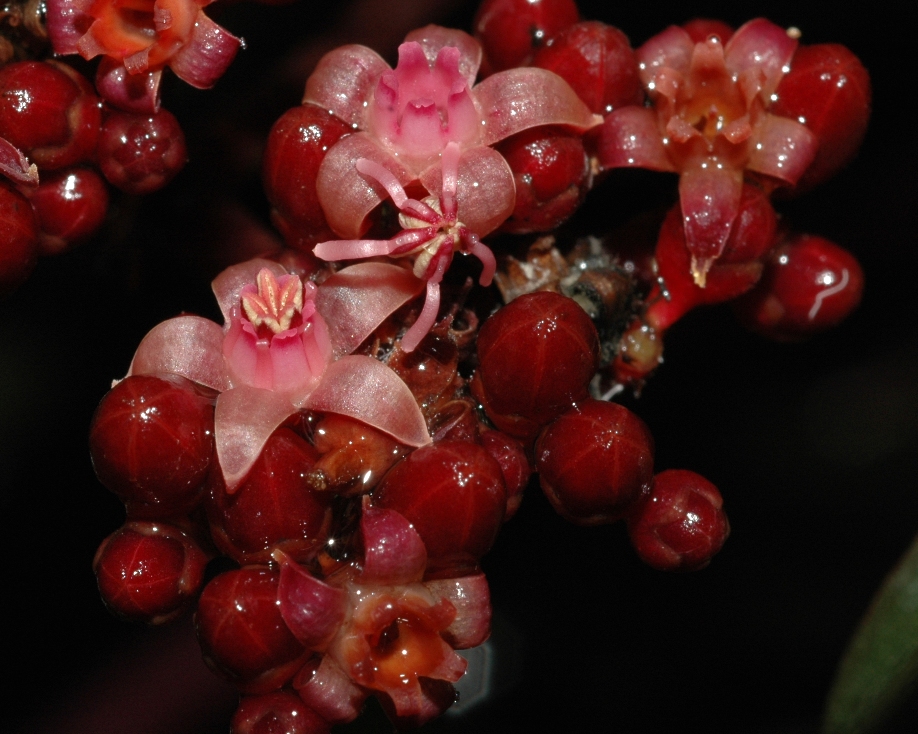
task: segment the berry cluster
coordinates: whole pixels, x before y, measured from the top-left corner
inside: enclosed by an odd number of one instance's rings
[[[581,526],[623,522],[638,557],[657,570],[692,571],[706,567],[730,534],[722,499],[714,484],[690,470],[656,468],[653,436],[640,416],[610,399],[627,388],[639,388],[660,362],[664,332],[695,306],[731,300],[749,328],[779,339],[800,339],[838,322],[857,305],[864,280],[856,260],[829,241],[779,226],[771,198],[798,193],[826,178],[853,155],[867,122],[870,82],[856,58],[840,47],[798,47],[795,34],[758,19],[737,30],[707,20],[670,28],[635,51],[621,30],[580,20],[572,0],[485,0],[475,21],[475,35],[431,25],[408,34],[394,69],[368,47],[346,46],[327,53],[307,82],[303,104],[285,113],[271,131],[262,168],[273,220],[290,249],[227,268],[212,284],[225,323],[186,314],[159,324],[142,340],[127,375],[102,399],[91,428],[91,453],[98,478],[125,503],[127,522],[101,545],[94,562],[101,595],[112,611],[128,619],[162,623],[192,606],[205,661],[243,693],[231,731],[322,732],[357,717],[367,697],[375,696],[398,728],[420,725],[448,709],[467,663],[456,651],[479,645],[490,635],[490,593],[480,564],[535,475],[557,514]],[[566,240],[562,228],[597,182],[623,166],[679,173],[678,201],[654,228],[655,241]],[[102,12],[76,47],[83,53],[111,19]],[[827,78],[844,91],[828,97],[811,92]],[[453,263],[455,253],[472,254],[479,263]],[[166,64],[154,43],[145,57]],[[181,75],[182,55],[168,63]]]

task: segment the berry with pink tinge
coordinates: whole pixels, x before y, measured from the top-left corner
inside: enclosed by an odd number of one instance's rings
[[[101,100],[95,95],[89,82],[71,67],[56,62],[21,61],[0,68],[0,135],[22,151],[30,160],[42,169],[57,168],[91,160],[95,155],[96,145],[99,138],[102,115]]]
[[[871,107],[871,85],[868,73],[858,58],[844,46],[836,44],[817,44],[809,46],[799,46],[793,57],[790,70],[782,79],[776,91],[777,99],[769,110],[774,114],[791,118],[804,124],[818,136],[818,146],[816,157],[798,182],[795,191],[807,191],[828,178],[853,159],[865,135]]]
[[[373,495],[372,506],[397,511],[411,522],[426,546],[428,557],[428,572],[455,576],[477,569],[479,561],[492,546],[503,520],[507,504],[507,496],[501,467],[485,448],[477,444],[459,441],[442,441],[435,444],[415,450],[391,469]]]
[[[245,481],[232,494],[227,491],[220,471],[211,472],[208,493],[205,504],[214,542],[221,551],[241,564],[270,563],[273,549],[280,548],[299,562],[305,562],[312,558],[325,543],[331,520],[330,506],[332,494],[316,492],[304,479],[314,466],[319,454],[312,446],[288,429],[281,428],[273,433]]]
[[[590,164],[580,135],[560,128],[548,126],[529,129],[507,139],[498,145],[497,149],[504,157],[512,170],[516,187],[516,199],[513,213],[500,228],[504,231],[517,234],[549,231],[557,227],[575,212],[582,202],[592,182]]]
[[[267,197],[274,208],[272,218],[290,246],[310,252],[317,243],[336,237],[329,227],[315,191],[318,169],[330,147],[351,130],[347,125],[329,112],[315,105],[307,103],[289,110],[276,121],[269,135],[263,161],[263,180]]]
[[[4,181],[0,181],[0,298],[9,294],[28,278],[36,263],[38,252],[38,223],[32,207],[27,199],[18,191]]]
[[[210,667],[230,680],[246,693],[265,693],[279,688],[289,681],[310,656],[295,638],[283,620],[278,603],[279,571],[253,567],[225,572],[213,579],[202,592],[195,617],[195,624],[206,662]]]
[[[722,21],[711,19],[705,19],[699,18],[686,22],[682,27],[688,34],[693,43],[704,43],[712,36],[717,36],[722,44],[726,44],[733,35],[734,29],[730,26]]]
[[[568,409],[575,403],[588,397],[588,387],[599,363],[599,341],[596,329],[586,312],[573,300],[554,292],[540,291],[518,297],[485,321],[480,331],[477,345],[479,368],[476,375],[489,417],[519,419],[519,425],[498,425],[513,436],[533,436],[538,429]]]
[[[795,341],[804,339],[837,325],[849,315],[860,303],[864,285],[864,275],[856,258],[850,253],[827,239],[814,235],[798,234],[783,242],[775,251],[767,262],[761,279],[755,288],[735,303],[735,311],[741,322],[751,330],[779,341]]]
[[[589,399],[566,413],[549,425],[540,435],[535,448],[536,464],[543,490],[558,513],[572,522],[582,525],[593,525],[613,522],[627,516],[649,494],[653,475],[654,441],[649,429],[639,417],[620,404]]]
[[[196,596],[202,586],[204,570],[208,559],[202,550],[185,532],[171,525],[147,522],[129,522],[102,542],[92,563],[102,598],[112,612],[128,620],[157,624],[169,621],[180,615]]]
[[[477,11],[473,25],[476,37],[482,45],[484,53],[482,70],[485,75],[519,66],[527,65],[535,52],[558,33],[579,20],[579,12],[574,0],[484,0]]]
[[[668,470],[655,475],[650,497],[628,521],[628,530],[632,544],[640,558],[653,568],[666,571],[694,571],[706,567],[714,555],[719,552],[729,534],[730,529],[720,493],[710,481],[692,471],[684,470]]]
[[[175,117],[164,108],[153,114],[138,114],[112,110],[103,123],[98,149],[98,162],[104,176],[114,187],[131,194],[147,194],[162,188],[183,168],[187,160],[187,154],[184,134]]]
[[[101,482],[124,501],[132,518],[159,519],[186,514],[199,503],[214,454],[214,410],[211,402],[197,393],[191,383],[178,376],[129,376],[116,385],[103,399],[95,413],[90,430],[90,449],[95,471]]]
[[[299,696],[285,689],[269,693],[242,697],[231,723],[230,734],[329,734],[331,725],[306,705]]]
[[[109,199],[107,186],[95,169],[80,167],[59,170],[41,174],[39,186],[29,196],[40,226],[39,246],[43,255],[57,254],[88,239],[99,229],[107,214]]]
[[[536,53],[532,65],[557,73],[567,82],[594,113],[605,115],[622,106],[643,104],[644,96],[634,52],[626,35],[618,29],[600,22],[589,21],[575,24],[562,31]]]

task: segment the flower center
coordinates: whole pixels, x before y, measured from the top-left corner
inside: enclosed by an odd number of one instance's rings
[[[303,283],[297,275],[287,275],[276,278],[269,269],[264,268],[257,274],[256,283],[257,289],[243,289],[241,297],[243,311],[261,339],[281,333],[299,325],[302,319],[303,301]]]

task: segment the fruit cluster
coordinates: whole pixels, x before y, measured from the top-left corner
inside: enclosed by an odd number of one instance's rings
[[[125,503],[127,523],[101,544],[94,565],[104,601],[124,618],[161,623],[192,607],[205,660],[243,693],[231,730],[237,734],[265,731],[320,732],[357,717],[366,698],[376,696],[398,728],[420,725],[450,707],[467,662],[456,652],[487,640],[491,614],[488,585],[479,565],[535,476],[558,514],[580,526],[623,522],[639,558],[660,570],[693,571],[707,566],[730,532],[719,491],[694,471],[655,467],[653,436],[640,417],[610,397],[641,385],[660,362],[664,332],[695,306],[731,300],[748,326],[780,340],[802,338],[838,322],[858,304],[863,278],[855,259],[827,240],[779,227],[772,197],[800,193],[844,164],[856,150],[869,112],[869,80],[856,58],[837,46],[798,47],[795,33],[756,19],[736,31],[710,20],[670,28],[634,51],[621,30],[580,20],[572,0],[485,0],[475,21],[475,36],[431,25],[408,34],[394,69],[369,48],[347,45],[324,56],[307,82],[303,104],[287,112],[272,129],[264,160],[264,180],[275,223],[290,249],[226,269],[212,283],[224,324],[185,314],[157,325],[138,346],[128,375],[104,397],[91,424],[91,452],[98,478]],[[625,166],[679,173],[678,202],[654,223],[652,238],[567,240],[560,229],[597,182]],[[843,91],[829,96],[812,92],[830,82]],[[474,255],[479,264],[453,263],[455,253]]]

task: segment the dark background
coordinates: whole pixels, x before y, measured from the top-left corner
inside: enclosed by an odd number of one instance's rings
[[[430,732],[583,731],[596,725],[618,732],[815,733],[835,665],[874,590],[918,530],[918,336],[914,291],[917,270],[915,116],[906,110],[915,94],[914,17],[903,17],[882,1],[842,14],[837,3],[582,3],[583,16],[618,25],[636,46],[668,25],[707,15],[738,25],[758,15],[803,29],[803,43],[842,42],[859,55],[874,79],[874,114],[862,152],[848,169],[815,192],[779,207],[797,228],[831,237],[858,255],[867,275],[863,305],[841,328],[801,345],[777,345],[743,332],[726,308],[694,312],[667,335],[665,364],[633,405],[657,438],[657,468],[691,468],[711,478],[724,494],[734,534],[709,569],[689,576],[654,573],[634,557],[622,527],[575,528],[557,517],[534,488],[485,561],[495,608],[490,698],[429,726]],[[260,226],[268,214],[258,175],[261,147],[272,121],[299,101],[307,74],[322,52],[345,41],[371,44],[391,60],[405,32],[428,21],[469,28],[474,2],[340,2],[318,9],[302,0],[286,8],[241,4],[211,14],[249,44],[214,90],[200,93],[171,78],[164,89],[164,106],[176,113],[188,136],[191,161],[169,188],[142,200],[115,196],[110,219],[98,240],[64,256],[42,262],[25,286],[0,306],[0,511],[4,560],[0,659],[6,672],[0,730],[26,734],[207,734],[227,731],[235,695],[203,667],[188,620],[151,630],[119,622],[103,608],[90,567],[95,547],[124,520],[120,503],[94,480],[87,447],[88,421],[112,379],[123,376],[137,342],[155,323],[185,310],[218,318],[207,283],[223,266],[270,243]],[[586,215],[605,215],[611,227],[648,199],[674,193],[674,179],[659,177],[607,181],[591,193]],[[918,732],[918,705],[913,701],[887,731]],[[389,731],[381,712],[373,708],[351,731]]]

